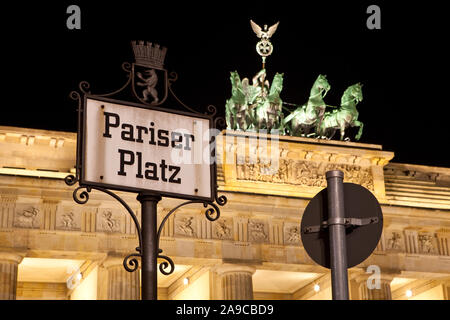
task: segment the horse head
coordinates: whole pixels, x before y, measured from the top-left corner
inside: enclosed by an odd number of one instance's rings
[[[352,91],[352,95],[354,96],[357,102],[361,102],[363,100],[362,89],[362,84],[360,83],[356,83],[358,84],[353,85]]]
[[[232,86],[232,88],[235,88],[240,86],[241,84],[240,77],[237,71],[234,71],[230,72],[230,78]]]
[[[271,96],[275,94],[278,95],[281,93],[283,86],[283,73],[276,73],[273,79],[269,94]]]
[[[230,73],[230,78],[232,86],[231,93],[232,91],[232,99],[235,104],[237,104],[242,105],[246,103],[245,101],[246,99],[246,95],[243,88],[243,84],[240,79],[240,77],[237,71],[234,71]]]
[[[342,96],[341,101],[341,106],[344,105],[348,105],[350,102],[355,101],[355,105],[363,100],[362,89],[362,85],[361,83],[357,83],[353,85],[352,85],[347,88]]]
[[[311,96],[316,94],[318,93],[322,94],[321,95],[323,99],[327,93],[330,89],[331,87],[326,78],[326,75],[319,75],[314,83],[312,88],[311,91]]]

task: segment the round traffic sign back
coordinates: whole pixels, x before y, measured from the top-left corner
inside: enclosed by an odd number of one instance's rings
[[[376,247],[381,236],[383,225],[383,221],[381,208],[375,196],[367,189],[359,185],[351,183],[344,183],[344,204],[345,218],[348,223],[346,226],[346,239],[347,257],[348,269],[359,264],[369,257]],[[328,202],[327,187],[316,195],[309,203],[304,212],[301,224],[301,236],[304,248],[308,254],[315,262],[324,267],[330,268],[330,250],[329,231],[327,227],[323,227],[324,223],[328,220]],[[352,222],[355,222],[363,225],[353,225]]]

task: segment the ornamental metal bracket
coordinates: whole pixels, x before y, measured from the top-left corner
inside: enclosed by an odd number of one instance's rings
[[[218,206],[212,202],[207,202],[196,200],[191,200],[180,204],[167,213],[161,222],[158,229],[157,234],[157,239],[158,257],[167,261],[160,263],[159,269],[162,274],[167,275],[173,273],[174,269],[174,264],[171,258],[160,254],[164,251],[160,247],[160,240],[163,228],[166,222],[173,213],[180,208],[186,205],[196,203],[202,203],[206,209],[209,205],[213,208],[208,208],[205,212],[205,216],[209,221],[213,222],[217,220],[220,216],[220,210]],[[217,197],[217,192],[215,201],[221,206],[225,205],[228,199],[224,196]],[[170,266],[169,272],[165,270]]]
[[[139,266],[139,263],[136,257],[142,257],[142,230],[137,217],[133,211],[125,201],[119,196],[113,192],[104,188],[91,186],[85,186],[81,185],[73,191],[73,198],[76,203],[81,204],[87,203],[89,199],[89,194],[92,190],[92,189],[106,193],[118,201],[126,210],[131,217],[135,225],[137,234],[138,235],[139,245],[136,249],[137,253],[131,253],[124,258],[123,265],[126,271],[133,272],[137,270]],[[218,197],[216,191],[215,200],[218,203],[196,200],[190,200],[182,203],[169,211],[160,223],[157,233],[157,247],[158,253],[157,258],[166,260],[159,265],[160,272],[165,275],[169,275],[174,272],[175,266],[173,260],[169,257],[165,255],[162,255],[163,250],[159,246],[161,234],[165,224],[169,217],[178,209],[186,205],[196,203],[202,203],[205,208],[212,206],[205,211],[205,217],[212,222],[217,220],[220,216],[220,208],[216,205],[224,206],[227,202],[227,198],[223,195]],[[70,186],[71,186],[78,182],[78,178],[73,175],[70,175],[65,178],[65,183]],[[170,266],[169,272],[165,270]]]
[[[327,221],[323,221],[321,225],[317,225],[308,227],[306,227],[302,230],[304,234],[315,233],[319,232],[327,228],[332,225],[343,225],[347,228],[355,228],[361,226],[378,223],[379,221],[378,217],[372,217],[368,218],[342,218],[328,219]]]

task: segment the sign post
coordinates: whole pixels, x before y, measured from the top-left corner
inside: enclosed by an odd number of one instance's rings
[[[344,175],[341,170],[326,171],[327,187],[321,191],[310,201],[303,214],[301,225],[301,235],[303,246],[310,257],[321,266],[331,269],[332,291],[333,300],[349,300],[347,269],[359,264],[369,257],[377,245],[381,236],[383,224],[383,218],[381,208],[376,198],[370,191],[359,185],[351,183],[343,183]]]
[[[157,300],[157,258],[158,254],[157,239],[157,203],[161,200],[160,196],[144,192],[137,195],[137,200],[141,203],[142,231],[142,257],[141,261],[142,267],[141,266],[142,286],[142,300]]]
[[[206,208],[205,215],[208,220],[215,221],[220,217],[220,209],[214,202],[221,206],[226,204],[227,200],[225,196],[218,197],[217,192],[215,153],[215,126],[226,123],[222,118],[214,118],[216,111],[215,106],[208,106],[208,112],[202,113],[188,107],[175,96],[171,84],[176,81],[177,75],[173,72],[169,73],[162,67],[167,49],[156,44],[132,41],[136,62],[132,64],[124,63],[121,67],[128,73],[125,85],[120,89],[108,94],[94,95],[89,91],[90,85],[86,82],[81,82],[79,86],[81,93],[73,91],[70,97],[78,102],[77,162],[75,176],[71,175],[65,178],[66,184],[73,185],[78,182],[79,186],[73,192],[74,201],[84,205],[89,199],[89,194],[93,189],[106,193],[121,203],[133,220],[137,230],[139,245],[136,249],[137,253],[133,253],[126,256],[123,263],[125,269],[130,272],[138,271],[139,263],[137,258],[141,258],[141,287],[143,300],[157,300],[157,273],[158,259],[166,260],[159,265],[159,271],[165,275],[171,274],[175,268],[172,259],[162,254],[159,241],[163,227],[169,216],[182,206],[194,203],[201,203]],[[169,211],[158,226],[157,221],[157,205],[163,196],[187,200]],[[141,223],[126,202],[111,190],[137,193],[137,199],[141,205]],[[169,96],[187,111],[176,109],[173,102],[168,109],[161,106]],[[122,99],[128,88],[128,100]],[[113,98],[120,95],[120,99]]]
[[[329,224],[330,252],[331,268],[332,290],[332,296],[333,300],[348,300],[349,296],[348,289],[347,257],[346,240],[344,200],[344,190],[343,181],[344,175],[342,171],[336,170],[326,172],[327,185],[328,191],[329,217]]]

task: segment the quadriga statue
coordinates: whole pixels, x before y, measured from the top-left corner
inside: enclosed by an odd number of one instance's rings
[[[232,96],[226,102],[226,113],[227,129],[236,130],[282,134],[286,132],[293,136],[302,136],[326,139],[332,139],[338,129],[340,132],[340,139],[344,140],[346,129],[350,127],[360,127],[354,139],[359,141],[363,130],[363,123],[358,120],[358,112],[355,106],[363,100],[362,91],[362,85],[358,83],[348,87],[342,95],[340,107],[338,108],[325,104],[324,99],[330,87],[325,75],[319,75],[312,86],[307,103],[299,106],[285,118],[282,111],[283,103],[280,96],[283,86],[283,74],[278,73],[273,77],[272,86],[266,78],[266,70],[262,69],[259,73],[254,76],[251,85],[246,77],[241,81],[237,71],[231,72]],[[327,107],[333,110],[327,111]]]

